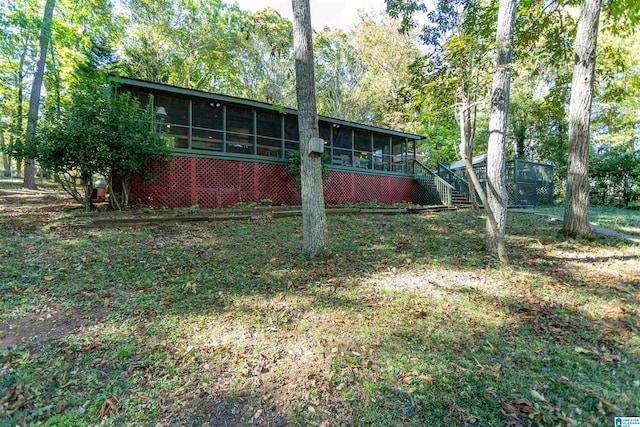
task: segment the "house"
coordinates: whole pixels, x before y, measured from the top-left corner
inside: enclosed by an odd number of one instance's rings
[[[174,159],[169,169],[161,172],[150,182],[136,182],[132,187],[131,200],[141,205],[156,207],[184,207],[198,205],[202,208],[228,207],[240,203],[259,203],[266,200],[275,205],[294,205],[301,203],[293,179],[284,172],[289,152],[299,149],[298,119],[296,110],[275,107],[265,103],[134,79],[112,76],[111,80],[117,84],[117,91],[126,91],[138,98],[143,105],[150,105],[156,116],[154,126],[159,127],[174,141]],[[367,202],[393,203],[415,201],[414,162],[417,142],[422,136],[319,116],[319,134],[325,145],[325,159],[329,173],[323,184],[325,203],[332,204]]]

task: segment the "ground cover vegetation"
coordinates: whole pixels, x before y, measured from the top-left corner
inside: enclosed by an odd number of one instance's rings
[[[609,206],[596,205],[590,207],[590,219],[591,223],[601,227],[608,228],[621,232],[633,235],[640,235],[640,216],[636,210],[628,209],[622,209]],[[560,205],[550,207],[541,207],[537,208],[542,212],[551,214],[560,217],[564,214],[564,206]]]
[[[106,212],[80,213],[57,191],[23,192],[2,181],[0,189],[0,425],[178,425],[182,424],[257,425],[607,425],[614,416],[640,414],[639,248],[610,238],[566,240],[557,236],[557,222],[515,213],[506,224],[510,266],[497,267],[493,258],[483,255],[483,212],[453,212],[407,216],[340,216],[328,218],[330,259],[312,262],[300,254],[301,224],[296,217],[246,222],[78,228],[78,223],[120,215]],[[221,0],[125,0],[115,5],[108,0],[56,1],[47,55],[36,144],[26,144],[27,112],[41,41],[44,0],[10,0],[0,4],[0,136],[4,174],[22,170],[32,157],[54,171],[59,156],[45,153],[68,126],[57,127],[73,105],[78,88],[109,73],[258,100],[296,108],[292,23],[270,8],[249,13]],[[453,105],[478,103],[474,155],[487,150],[490,88],[498,9],[494,2],[464,0],[428,2],[387,0],[389,17],[366,13],[347,31],[325,28],[313,33],[317,106],[319,114],[426,135],[420,146],[429,166],[458,159],[459,127]],[[640,203],[640,137],[637,116],[640,85],[638,2],[624,0],[589,3],[602,7],[598,36],[590,140],[591,203],[606,205],[591,212],[594,223],[638,235],[638,215],[615,207],[637,208]],[[520,2],[515,17],[506,156],[554,164],[558,201],[563,201],[568,168],[568,109],[580,2]],[[92,145],[62,137],[57,142],[75,142],[71,155]],[[419,29],[413,22],[421,12],[428,23]],[[100,111],[100,95],[84,103]],[[148,130],[121,124],[141,136]],[[115,126],[122,113],[103,121]],[[108,144],[100,143],[91,154],[100,154]],[[180,213],[196,213],[196,205]],[[144,209],[129,215],[149,215]]]
[[[422,425],[608,425],[616,415],[639,413],[640,374],[639,247],[609,238],[570,240],[558,237],[556,223],[528,214],[510,214],[507,237],[512,265],[497,269],[494,259],[482,255],[484,219],[482,212],[464,211],[420,215],[328,217],[333,258],[311,263],[300,254],[301,218],[271,220],[129,227],[75,228],[67,225],[115,215],[111,213],[82,213],[63,192],[30,193],[4,189],[0,206],[0,290],[3,296],[0,309],[0,425]]]
[[[296,107],[292,23],[270,8],[249,13],[221,0],[126,0],[115,7],[109,0],[93,0],[77,8],[75,2],[60,0],[56,4],[44,78],[42,117],[54,117],[74,88],[97,70],[164,83],[260,100],[280,106]],[[490,102],[489,88],[495,42],[496,8],[490,3],[473,0],[440,1],[426,7],[424,2],[387,1],[388,12],[404,21],[365,12],[350,30],[318,29],[314,35],[318,113],[426,135],[419,148],[427,165],[458,159],[459,130],[453,105],[460,102]],[[563,198],[567,174],[568,118],[574,41],[579,5],[577,1],[539,3],[521,0],[518,4],[514,33],[511,93],[506,156],[553,163],[558,196]],[[637,2],[604,2],[598,38],[592,114],[591,161],[592,203],[637,207],[639,195],[637,105],[640,93],[638,47],[639,37],[634,25],[637,15]],[[11,0],[0,5],[0,71],[3,83],[0,89],[0,142],[3,146],[3,166],[5,171],[22,170],[29,94],[36,63],[43,2],[35,0]],[[474,153],[485,152],[488,138],[488,108],[479,109]],[[408,25],[423,11],[424,27]]]

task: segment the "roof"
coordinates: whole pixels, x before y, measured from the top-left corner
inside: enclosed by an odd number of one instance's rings
[[[184,95],[202,97],[223,102],[239,104],[262,109],[273,111],[274,107],[273,104],[209,92],[153,82],[121,76],[109,75],[109,80],[115,83],[141,87],[149,89],[161,90]],[[318,115],[319,120],[334,124],[349,126],[358,129],[383,133],[414,140],[426,139],[421,135],[413,134],[357,123],[330,117]],[[281,111],[286,114],[291,114],[297,116],[297,110],[288,108],[282,108]]]
[[[472,165],[476,165],[478,164],[485,163],[487,159],[487,154],[481,154],[483,155],[474,156],[472,160]],[[458,169],[466,167],[463,160],[459,160],[450,164],[450,169],[455,170],[453,169]]]

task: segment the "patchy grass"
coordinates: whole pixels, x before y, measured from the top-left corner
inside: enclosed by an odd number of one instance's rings
[[[483,255],[484,216],[470,211],[408,216],[346,216],[329,218],[333,258],[315,263],[300,257],[301,223],[299,218],[254,221],[91,229],[54,228],[47,224],[73,222],[79,216],[52,193],[22,198],[3,196],[0,219],[0,400],[0,425],[400,425],[612,425],[614,415],[640,415],[640,248],[614,239],[567,240],[557,237],[558,224],[533,215],[510,214],[508,244],[513,265],[498,269],[494,260]]]
[[[636,210],[617,208],[608,206],[590,205],[590,219],[592,223],[601,227],[609,228],[624,233],[640,236],[640,211]],[[562,217],[564,214],[565,205],[557,205],[552,207],[540,207],[536,209],[546,213]]]

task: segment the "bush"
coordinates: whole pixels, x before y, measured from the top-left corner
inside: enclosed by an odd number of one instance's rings
[[[43,167],[59,175],[64,190],[87,209],[91,209],[92,181],[95,175],[104,175],[108,181],[112,206],[119,208],[127,207],[130,188],[134,176],[142,180],[151,179],[154,165],[165,164],[171,152],[166,138],[152,130],[152,111],[141,108],[138,100],[125,93],[116,93],[110,85],[93,82],[72,92],[69,103],[54,117],[48,117],[35,138],[35,146],[26,148]]]
[[[291,150],[287,152],[287,163],[285,167],[286,170],[285,173],[293,178],[296,190],[300,196],[301,188],[301,156],[300,151],[296,150]],[[327,178],[329,174],[329,170],[327,164],[323,161],[328,158],[328,154],[325,150],[321,156],[322,164],[321,162],[322,178],[323,182]]]

